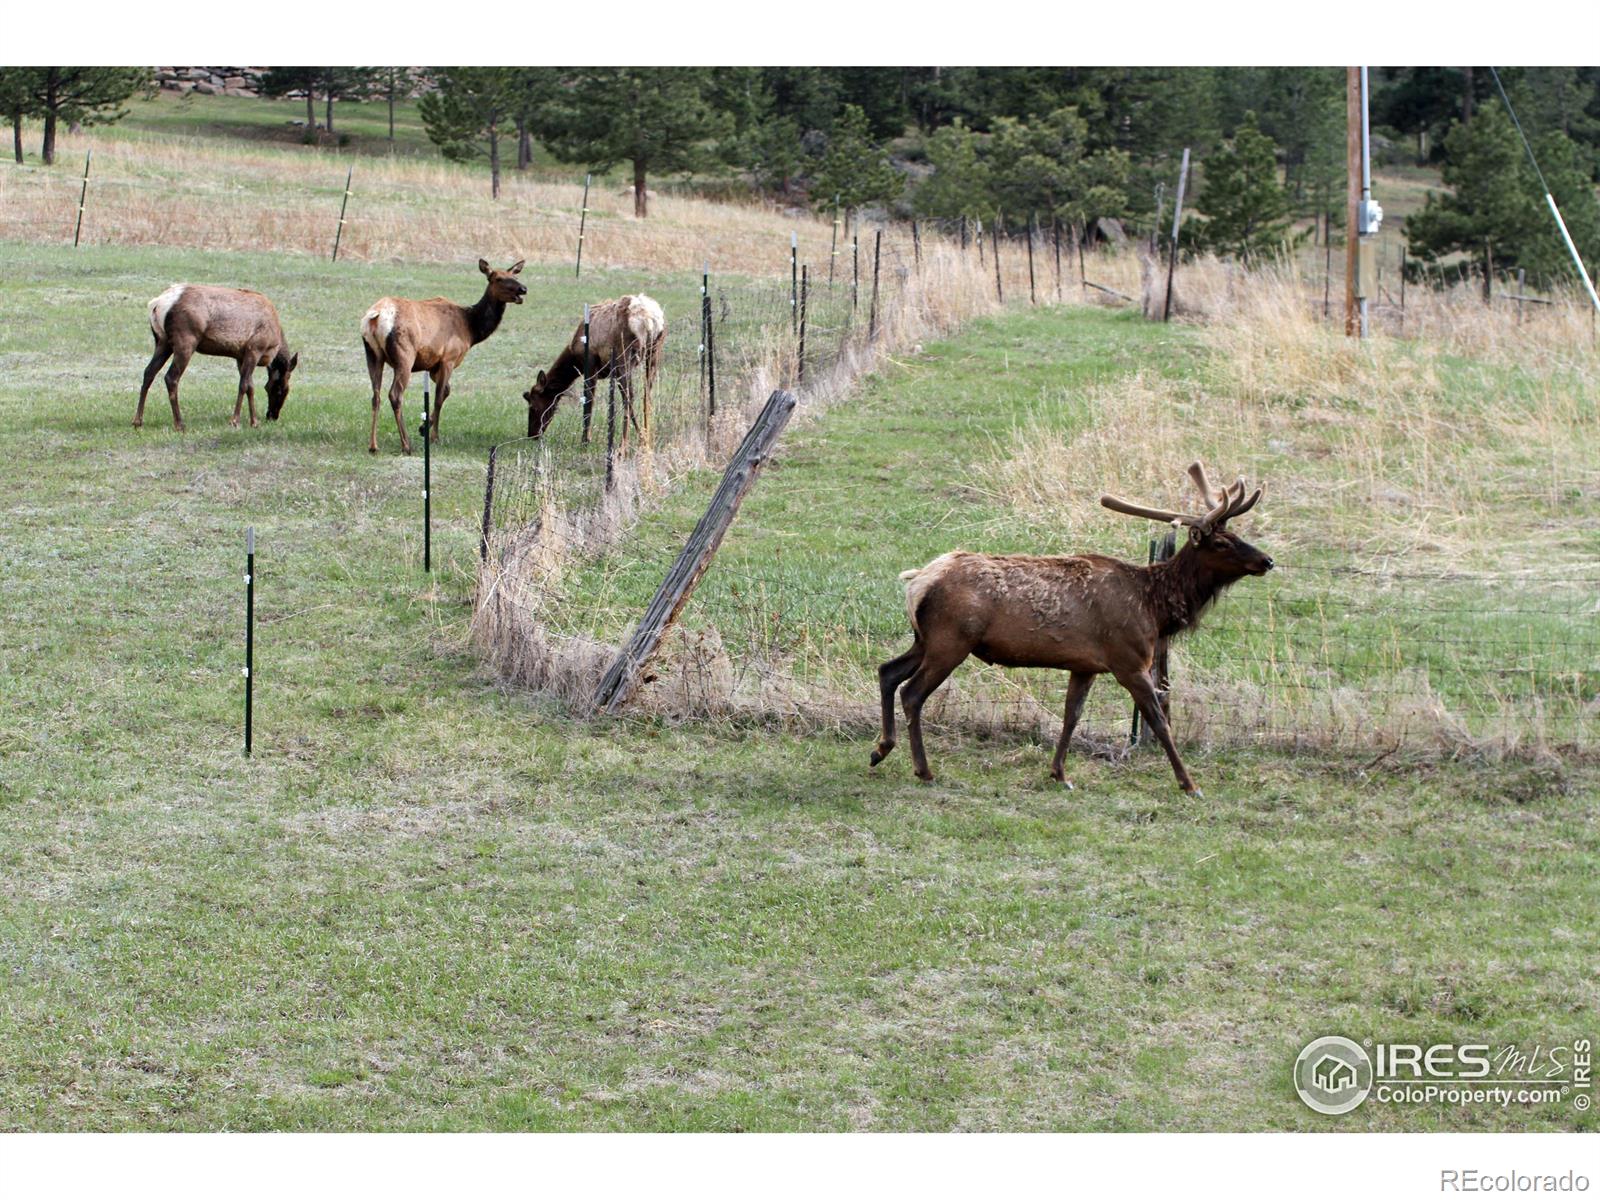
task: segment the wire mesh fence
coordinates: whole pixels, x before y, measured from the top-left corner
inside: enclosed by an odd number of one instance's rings
[[[673,330],[652,399],[652,442],[605,458],[609,388],[598,387],[590,442],[584,442],[575,389],[542,441],[521,440],[499,446],[485,509],[484,568],[479,581],[479,634],[502,675],[584,706],[678,551],[696,499],[669,495],[675,470],[717,463],[772,387],[798,387],[803,396],[855,356],[904,334],[904,315],[957,280],[992,308],[1007,288],[1011,304],[1029,301],[1025,240],[986,238],[980,265],[975,232],[924,227],[892,230],[883,241],[874,306],[869,265],[853,270],[859,239],[850,229],[831,290],[806,271],[803,361],[799,288],[786,280],[709,289],[710,338],[681,317]],[[1270,576],[1238,583],[1170,653],[1175,733],[1188,744],[1258,743],[1299,748],[1509,754],[1590,754],[1600,746],[1600,573],[1576,571],[1504,575],[1417,571],[1408,564],[1335,565],[1287,554]],[[859,558],[745,545],[736,524],[638,695],[637,704],[658,711],[870,732],[878,720],[877,666],[910,644],[903,591],[892,569],[868,576]],[[1053,737],[1059,728],[1065,677],[1054,671],[1004,671],[972,660],[936,693],[925,714],[931,728]],[[1092,692],[1079,737],[1111,753],[1128,745],[1132,706],[1120,687],[1106,679]],[[1033,299],[1053,301],[1055,257],[1040,254],[1034,245]],[[633,521],[643,503],[683,506],[677,522]],[[1144,546],[1100,548],[1143,561]],[[761,485],[766,494],[787,486],[781,471]],[[782,501],[803,520],[805,495]],[[1077,276],[1064,261],[1069,302]]]
[[[1600,574],[1484,575],[1334,567],[1290,562],[1261,579],[1246,579],[1225,593],[1195,631],[1172,642],[1170,690],[1176,737],[1189,744],[1258,744],[1319,750],[1509,755],[1592,754],[1600,745]],[[640,703],[681,716],[757,717],[799,726],[869,732],[878,722],[877,666],[911,644],[902,586],[891,571],[870,579],[849,561],[819,561],[811,555],[742,555],[736,530],[683,617],[681,629]],[[1007,670],[969,660],[931,700],[925,716],[932,726],[978,733],[1023,733],[1049,740],[1059,729],[1066,676],[1062,672]],[[604,644],[621,640],[676,547],[631,545],[627,555],[597,564],[559,583],[584,599],[583,617],[566,625]],[[1129,743],[1132,706],[1125,692],[1108,677],[1095,688],[1079,728],[1083,741],[1110,751]]]

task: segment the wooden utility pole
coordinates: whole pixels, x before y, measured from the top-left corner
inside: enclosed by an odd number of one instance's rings
[[[1359,215],[1362,187],[1361,152],[1361,129],[1362,125],[1360,67],[1347,67],[1347,165],[1348,171],[1347,196],[1345,311],[1345,334],[1357,338],[1360,333],[1357,301],[1358,241]]]

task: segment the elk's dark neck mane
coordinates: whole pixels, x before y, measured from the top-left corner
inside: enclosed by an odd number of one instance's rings
[[[543,390],[544,394],[552,397],[559,396],[578,379],[582,372],[580,357],[570,347],[563,349],[546,373],[546,380]]]
[[[1191,546],[1186,544],[1173,558],[1147,568],[1152,610],[1158,618],[1160,636],[1168,637],[1194,628],[1205,611],[1222,591],[1237,581],[1237,577],[1222,576],[1203,566]]]
[[[473,344],[483,342],[496,331],[504,315],[505,303],[492,298],[491,291],[487,289],[475,306],[464,308]]]

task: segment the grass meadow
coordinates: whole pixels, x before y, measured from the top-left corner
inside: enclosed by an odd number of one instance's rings
[[[600,1130],[1594,1130],[1594,1114],[1567,1105],[1376,1105],[1327,1119],[1301,1105],[1289,1078],[1296,1053],[1313,1036],[1548,1045],[1596,1032],[1600,775],[1592,758],[1416,757],[1197,745],[1185,752],[1205,797],[1181,796],[1158,752],[1072,758],[1073,792],[1051,783],[1036,739],[941,730],[929,738],[937,782],[918,785],[899,754],[872,772],[859,724],[635,716],[592,723],[492,677],[469,635],[486,452],[523,429],[522,390],[570,328],[580,301],[638,286],[692,314],[698,279],[664,262],[576,284],[566,263],[529,253],[529,300],[458,371],[434,459],[434,575],[421,572],[420,457],[403,458],[385,405],[376,457],[364,450],[370,407],[356,325],[379,294],[478,296],[475,257],[522,253],[513,238],[458,255],[322,257],[161,239],[47,245],[10,225],[0,246],[0,517],[0,1127],[8,1130],[393,1129]],[[1247,534],[1288,563],[1322,551],[1370,568],[1405,550],[1462,570],[1512,569],[1530,537],[1549,561],[1581,566],[1595,550],[1594,358],[1555,349],[1522,375],[1484,339],[1348,365],[1291,336],[1263,355],[1241,348],[1237,324],[1160,326],[1091,306],[1003,313],[889,357],[869,380],[794,425],[685,619],[700,629],[749,610],[727,585],[762,577],[799,584],[783,605],[818,632],[845,597],[859,597],[868,638],[843,649],[863,665],[902,649],[904,617],[893,575],[950,547],[1138,550],[1145,531],[1095,515],[1091,497],[1112,486],[1159,504],[1195,452],[1270,482]],[[141,433],[129,427],[149,342],[144,303],[177,278],[253,286],[274,297],[302,363],[280,423],[232,430],[233,365],[196,358],[183,382],[184,436],[154,395]],[[698,471],[653,503],[623,552],[575,572],[574,623],[615,636],[715,481]],[[257,528],[256,755],[241,755],[243,530]],[[1437,407],[1408,424],[1388,406],[1421,381]],[[1386,479],[1415,503],[1368,504]],[[1365,381],[1389,388],[1367,408],[1349,402]],[[1418,551],[1417,512],[1441,532]],[[1269,360],[1300,375],[1243,373]]]

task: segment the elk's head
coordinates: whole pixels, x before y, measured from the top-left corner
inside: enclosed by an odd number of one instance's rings
[[[291,355],[286,350],[281,348],[269,363],[266,384],[267,407],[266,418],[273,421],[278,420],[290,389],[290,376],[298,364],[298,353]]]
[[[545,370],[540,369],[537,374],[534,385],[522,394],[530,409],[530,427],[533,431],[532,436],[539,437],[543,435],[553,417],[561,393],[555,389]]]
[[[1227,529],[1227,521],[1249,511],[1263,495],[1260,486],[1246,498],[1244,478],[1225,488],[1213,488],[1201,463],[1194,462],[1187,470],[1208,509],[1202,516],[1138,505],[1109,495],[1101,496],[1101,504],[1113,511],[1189,527],[1189,550],[1202,566],[1218,577],[1229,580],[1248,575],[1263,575],[1273,568],[1273,559]]]
[[[492,299],[503,304],[510,303],[521,304],[528,288],[514,277],[522,270],[525,260],[519,260],[504,271],[495,270],[481,257],[478,264],[480,270],[489,280],[488,290]]]

